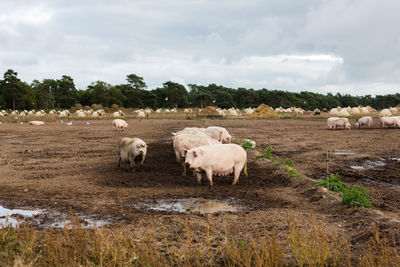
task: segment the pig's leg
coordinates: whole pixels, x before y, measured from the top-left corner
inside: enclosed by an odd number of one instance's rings
[[[133,157],[131,156],[130,155],[128,159],[129,161],[129,166],[130,172],[134,172],[135,170],[135,162]]]
[[[186,176],[186,164],[183,160],[181,164],[182,168],[182,176]]]
[[[143,170],[143,166],[145,158],[145,156],[142,156],[142,159],[140,163],[140,170]]]
[[[197,182],[199,184],[201,184],[202,174],[201,172],[196,172]]]
[[[206,173],[206,175],[209,181],[211,187],[212,185],[213,187],[212,174],[212,170],[210,169],[205,171]]]
[[[234,179],[232,183],[232,185],[236,185],[234,184],[238,183],[239,178],[241,171],[243,168],[243,166],[237,165],[235,166],[234,167]]]

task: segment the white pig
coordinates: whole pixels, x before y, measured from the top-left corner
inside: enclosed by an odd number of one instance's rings
[[[190,165],[188,166],[195,170],[198,184],[201,184],[202,172],[205,172],[211,186],[213,185],[212,177],[213,175],[224,176],[234,173],[234,179],[231,185],[235,185],[238,181],[242,169],[244,168],[244,173],[247,177],[247,155],[245,150],[241,146],[234,144],[213,144],[215,145],[203,146],[191,149],[186,154],[185,163]]]
[[[216,126],[211,126],[207,128],[206,127],[205,133],[208,136],[220,142],[225,143],[230,143],[232,137],[225,128]]]
[[[328,123],[328,128],[331,129],[336,129],[338,127],[342,127],[346,129],[350,129],[351,128],[351,124],[349,122],[347,118],[340,118],[338,119],[333,120],[329,122]]]
[[[182,167],[182,175],[186,177],[186,169],[185,158],[187,151],[193,148],[214,144],[218,144],[219,142],[218,141],[211,138],[207,137],[207,135],[200,133],[196,134],[180,134],[175,137],[173,141],[173,145],[177,161]]]
[[[141,170],[143,168],[143,164],[147,153],[147,147],[146,143],[142,140],[138,138],[129,138],[125,137],[120,140],[117,145],[117,152],[119,159],[118,164],[118,168],[120,168],[121,162],[125,163],[129,165],[131,171],[133,171],[133,167],[139,162]]]
[[[373,122],[373,121],[372,117],[368,116],[364,116],[360,118],[355,125],[358,129],[359,128],[365,125],[369,128],[372,126]]]
[[[121,119],[114,119],[112,122],[113,127],[113,131],[118,131],[118,129],[121,129],[123,132],[127,127],[128,125],[126,121]]]
[[[400,127],[400,119],[397,117],[382,117],[380,120],[380,122],[381,126],[385,128],[386,126],[390,127],[392,126],[396,127]]]

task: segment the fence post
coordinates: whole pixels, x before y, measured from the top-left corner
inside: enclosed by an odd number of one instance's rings
[[[329,150],[327,150],[326,155],[326,176],[328,179],[329,175]]]

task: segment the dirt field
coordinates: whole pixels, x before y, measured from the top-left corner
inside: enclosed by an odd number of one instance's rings
[[[111,120],[74,121],[71,126],[57,122],[50,122],[43,126],[34,126],[12,123],[0,125],[0,203],[6,207],[51,209],[57,212],[83,214],[114,222],[108,227],[123,227],[139,236],[150,231],[163,231],[172,240],[179,240],[185,233],[185,225],[189,225],[194,234],[202,235],[207,224],[211,226],[213,248],[225,243],[224,236],[231,235],[242,237],[260,234],[267,229],[282,238],[288,234],[287,218],[295,218],[303,228],[308,226],[311,211],[329,232],[342,234],[350,240],[352,249],[357,253],[361,252],[376,227],[390,238],[400,241],[400,154],[399,145],[400,129],[367,129],[346,131],[342,130],[326,131],[326,119],[244,120],[211,120],[133,119],[127,121],[129,126],[127,131],[112,135]],[[216,177],[211,189],[204,178],[201,185],[196,185],[196,178],[192,176],[182,177],[180,167],[175,160],[170,133],[189,126],[206,127],[213,125],[226,127],[236,142],[249,138],[256,141],[257,149],[249,152],[248,179],[242,174],[238,185],[231,186],[232,177]],[[322,178],[326,172],[326,150],[358,152],[352,155],[342,155],[330,154],[330,173],[339,173],[342,180],[351,184],[362,184],[371,190],[370,196],[374,207],[370,209],[348,207],[340,203],[340,198],[334,193],[328,193],[314,186],[311,180],[306,178],[291,178],[282,165],[254,157],[268,146],[273,146],[273,155],[282,159],[289,158],[295,162],[294,169],[299,173],[314,179]],[[139,207],[144,203],[150,204],[160,200],[174,200],[188,198],[224,200],[240,207],[238,212],[207,215],[150,210]],[[116,142],[123,136],[140,137],[149,145],[144,171],[133,173],[118,169],[115,148]]]

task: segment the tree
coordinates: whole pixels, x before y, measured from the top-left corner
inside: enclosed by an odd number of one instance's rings
[[[214,96],[203,86],[199,86],[194,84],[189,84],[190,90],[190,94],[189,92],[191,106],[203,108],[210,105],[213,105]]]
[[[123,104],[126,107],[138,108],[144,106],[142,98],[143,92],[147,87],[146,83],[144,82],[142,77],[138,76],[135,74],[129,74],[126,79],[128,83],[129,84],[118,85],[117,87],[122,93],[125,97]]]
[[[54,97],[55,101],[55,106],[61,108],[67,108],[72,107],[76,102],[77,104],[77,92],[73,79],[69,76],[63,75],[61,79],[56,81],[56,86],[50,89]]]
[[[31,86],[35,93],[35,107],[38,109],[46,109],[53,108],[54,106],[54,97],[51,92],[57,87],[57,81],[52,79],[45,79],[41,82],[37,81],[39,80],[34,80],[31,84]]]
[[[20,80],[17,76],[17,72],[13,71],[12,69],[8,69],[4,74],[4,79],[2,83],[2,92],[3,98],[6,103],[7,108],[11,108],[15,110],[16,109],[17,99],[19,96],[21,92],[20,93],[20,88],[19,86]]]
[[[27,83],[23,82],[18,82],[18,94],[16,104],[16,108],[21,110],[24,109],[33,109],[35,106],[35,93],[31,87]]]
[[[145,82],[144,82],[142,77],[138,76],[135,74],[129,74],[126,79],[129,85],[133,88],[139,90],[143,90],[147,88],[147,86]]]
[[[221,108],[230,108],[235,106],[234,103],[232,95],[228,92],[223,90],[218,90],[220,91],[217,91],[215,99],[215,105]]]
[[[168,81],[163,84],[163,87],[159,92],[161,91],[161,95],[166,97],[165,100],[168,107],[173,108],[182,108],[187,107],[189,103],[188,98],[189,100],[189,95],[187,91],[183,85],[174,82]]]

